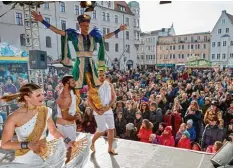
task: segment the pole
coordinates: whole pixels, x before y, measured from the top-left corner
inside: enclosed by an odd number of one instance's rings
[[[123,31],[123,58],[124,61],[125,56],[125,31]],[[124,14],[123,12],[123,25],[125,22],[124,18],[125,20]],[[123,67],[125,71],[125,63],[123,60],[124,63],[124,66]],[[121,59],[120,61],[122,62]]]

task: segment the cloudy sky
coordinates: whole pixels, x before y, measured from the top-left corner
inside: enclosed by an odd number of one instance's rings
[[[193,1],[195,2],[190,1],[186,2],[178,1],[172,1],[172,4],[159,5],[159,1],[147,1],[138,1],[140,4],[140,21],[142,31],[146,31],[157,30],[162,28],[166,28],[171,26],[172,22],[174,23],[174,28],[177,35],[198,32],[212,31],[212,30],[221,14],[222,10],[226,10],[228,14],[233,14],[233,1]]]

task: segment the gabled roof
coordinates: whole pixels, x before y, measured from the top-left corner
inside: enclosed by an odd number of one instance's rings
[[[130,9],[128,5],[125,1],[114,1],[114,10],[119,12],[126,13],[132,15],[134,15]],[[120,10],[119,6],[120,8],[120,6],[123,7],[125,7],[126,11],[125,12]]]
[[[226,13],[228,17],[232,24],[233,24],[233,15],[232,15],[228,13]]]

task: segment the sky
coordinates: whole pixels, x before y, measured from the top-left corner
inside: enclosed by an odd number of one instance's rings
[[[174,1],[170,4],[159,5],[159,1],[147,1],[138,1],[140,4],[140,25],[142,32],[147,31],[158,30],[162,28],[169,28],[173,24],[176,35],[183,34],[212,31],[212,30],[219,18],[222,12],[222,10],[226,10],[228,13],[233,15],[233,2],[231,1]]]

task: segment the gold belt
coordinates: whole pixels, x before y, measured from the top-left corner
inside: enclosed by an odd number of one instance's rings
[[[93,56],[93,52],[76,52],[76,56],[79,57],[92,57]]]

